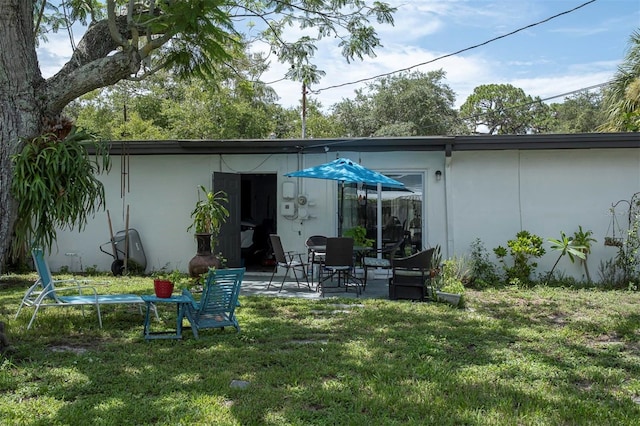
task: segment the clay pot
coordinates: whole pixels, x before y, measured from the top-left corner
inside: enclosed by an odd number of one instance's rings
[[[197,248],[197,254],[189,261],[188,270],[191,277],[197,277],[204,273],[208,272],[210,267],[219,268],[220,266],[220,261],[218,257],[212,253],[211,246],[211,234],[196,234]]]
[[[154,279],[154,290],[157,297],[162,298],[167,298],[171,297],[174,287],[173,281],[158,279]]]

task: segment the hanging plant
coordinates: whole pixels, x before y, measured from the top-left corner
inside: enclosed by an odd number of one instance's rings
[[[105,196],[103,184],[96,178],[96,174],[109,170],[110,164],[107,144],[100,142],[96,136],[74,127],[60,140],[60,134],[46,133],[27,142],[21,152],[11,157],[14,167],[11,191],[18,204],[18,217],[15,227],[15,240],[13,246],[15,252],[21,247],[40,247],[51,249],[56,237],[56,230],[65,228],[82,230],[87,223],[87,218],[100,208],[104,208]],[[95,156],[91,156],[86,149],[89,144],[95,146]]]

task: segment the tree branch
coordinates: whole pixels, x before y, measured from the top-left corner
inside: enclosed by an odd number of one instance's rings
[[[108,23],[109,32],[114,41],[124,48],[128,47],[127,39],[122,36],[117,25],[117,18],[115,12],[116,5],[114,0],[107,0],[107,11],[108,17],[107,21]]]
[[[47,81],[46,93],[42,97],[49,100],[45,107],[49,115],[58,115],[68,103],[82,95],[98,88],[112,85],[138,71],[141,63],[140,58],[136,51],[130,52],[121,52],[92,61],[64,75],[56,74],[57,78],[52,78]]]
[[[41,4],[41,6],[38,12],[37,19],[34,29],[34,37],[37,37],[38,32],[44,13],[46,5],[46,1],[44,0],[43,0]]]

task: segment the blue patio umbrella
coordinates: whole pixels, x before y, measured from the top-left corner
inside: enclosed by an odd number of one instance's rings
[[[339,224],[338,234],[342,235],[342,224],[344,197],[344,183],[358,183],[369,189],[377,188],[379,184],[381,189],[396,190],[408,190],[403,183],[377,172],[364,167],[357,163],[347,158],[340,158],[327,163],[293,172],[285,174],[285,176],[292,177],[301,177],[341,181],[341,196],[339,210]]]
[[[375,188],[379,182],[384,189],[396,189],[401,190],[405,189],[405,185],[397,180],[388,177],[378,172],[368,169],[349,159],[344,158],[340,158],[330,162],[298,171],[285,174],[285,176],[292,177],[302,177],[333,180],[349,183],[360,183]]]

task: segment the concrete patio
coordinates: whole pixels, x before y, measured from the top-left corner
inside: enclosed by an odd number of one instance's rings
[[[305,285],[301,284],[299,289],[294,277],[288,277],[281,291],[279,291],[282,280],[282,275],[276,275],[271,285],[267,290],[272,273],[256,272],[247,272],[244,277],[241,289],[241,296],[258,295],[276,297],[294,297],[310,299],[322,299],[321,292],[315,291],[317,280],[315,280],[312,286],[313,290],[309,290]],[[379,275],[374,278],[368,278],[366,288],[359,297],[356,293],[355,288],[351,287],[346,292],[344,287],[338,288],[326,288],[324,298],[329,298],[380,299],[388,299],[388,279]]]

